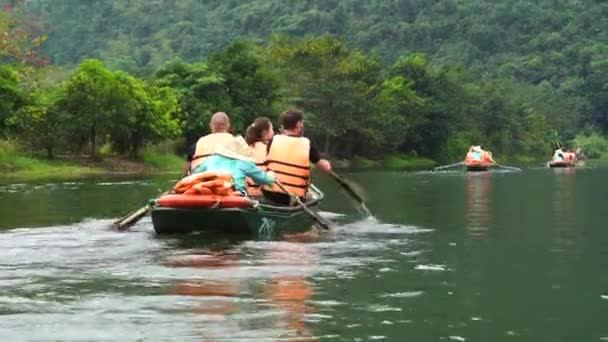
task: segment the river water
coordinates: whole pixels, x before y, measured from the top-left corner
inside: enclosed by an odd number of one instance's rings
[[[371,341],[608,341],[608,190],[606,169],[534,169],[521,172],[464,173],[460,172],[427,173],[369,172],[343,174],[358,183],[364,192],[374,218],[362,218],[351,201],[329,179],[319,176],[316,183],[326,193],[322,214],[341,223],[330,232],[283,237],[272,241],[197,236],[157,237],[147,217],[126,233],[109,230],[112,219],[140,206],[172,183],[167,177],[143,179],[113,179],[0,185],[0,341]]]

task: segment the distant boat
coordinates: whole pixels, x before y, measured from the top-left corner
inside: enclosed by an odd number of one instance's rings
[[[561,161],[557,160],[551,160],[553,161],[548,162],[548,166],[552,168],[560,168],[571,167],[575,167],[576,163],[576,162]]]
[[[494,164],[483,161],[465,161],[466,170],[469,171],[474,172],[483,171],[487,171],[489,167],[493,165]]]
[[[466,170],[474,172],[479,171],[487,171],[489,167],[494,164],[490,152],[484,150],[479,146],[472,146],[469,150],[465,158],[464,165],[466,166]]]
[[[573,152],[561,152],[554,154],[554,158],[547,163],[549,167],[554,168],[575,167],[577,162],[576,154]]]

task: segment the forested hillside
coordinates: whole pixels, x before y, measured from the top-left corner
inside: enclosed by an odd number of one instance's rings
[[[291,0],[281,1],[107,0],[101,1],[33,0],[9,1],[3,13],[12,26],[11,35],[18,27],[29,37],[31,50],[42,57],[12,53],[6,46],[2,54],[7,62],[38,65],[37,69],[60,69],[46,83],[58,85],[48,98],[57,112],[76,114],[65,98],[70,87],[58,81],[75,82],[71,71],[86,58],[99,58],[105,65],[93,61],[79,68],[81,74],[92,70],[141,88],[151,100],[163,101],[162,95],[177,103],[175,108],[148,107],[159,118],[170,120],[127,144],[129,131],[119,139],[104,131],[97,138],[91,127],[83,130],[80,146],[88,139],[94,151],[98,143],[111,143],[117,151],[135,154],[141,145],[179,135],[192,142],[205,128],[205,121],[213,110],[224,110],[234,115],[238,130],[257,115],[275,116],[287,106],[297,105],[316,118],[310,132],[327,154],[348,158],[356,155],[371,158],[390,153],[414,155],[444,160],[460,157],[468,144],[481,143],[504,155],[528,157],[547,156],[556,140],[567,142],[579,134],[608,133],[608,1],[522,0],[487,1],[483,0]],[[6,73],[7,91],[19,92],[26,78]],[[22,96],[8,105],[14,113],[23,112],[24,102],[33,101]],[[18,113],[4,123],[6,136],[15,124]],[[142,79],[112,76],[123,71]],[[578,142],[588,141],[581,135]]]

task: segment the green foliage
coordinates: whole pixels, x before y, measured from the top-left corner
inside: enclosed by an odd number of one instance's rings
[[[569,141],[582,132],[608,133],[608,37],[604,25],[608,2],[527,1],[453,1],[394,0],[379,2],[354,0],[269,2],[260,0],[236,1],[117,1],[101,0],[86,4],[35,0],[0,12],[0,33],[4,27],[9,39],[0,41],[0,60],[23,64],[41,47],[59,65],[79,67],[60,87],[66,69],[0,65],[0,137],[11,137],[33,154],[44,150],[49,158],[61,153],[79,153],[86,148],[93,157],[102,145],[118,154],[137,156],[142,149],[167,139],[190,143],[208,132],[208,120],[215,111],[229,112],[235,133],[240,133],[258,115],[273,117],[293,105],[305,110],[306,132],[323,152],[337,158],[379,160],[386,155],[424,157],[446,162],[462,159],[468,146],[479,143],[493,151],[497,160],[541,158],[550,154],[554,141]],[[45,42],[45,24],[52,28]],[[36,23],[31,22],[32,15],[40,16]],[[401,157],[389,161],[399,165]]]
[[[230,100],[230,106],[224,110],[233,116],[232,125],[235,131],[242,131],[258,116],[271,116],[273,103],[279,99],[279,81],[277,73],[270,66],[251,43],[241,40],[236,40],[220,52],[212,55],[209,62],[212,69],[222,76],[224,88]]]
[[[184,158],[181,158],[175,155],[171,150],[167,150],[157,145],[144,148],[142,155],[142,160],[144,164],[152,167],[158,170],[168,171],[172,171],[181,170],[183,167],[185,162]]]
[[[148,87],[141,81],[123,72],[111,72],[98,60],[88,60],[81,63],[76,73],[64,84],[61,97],[56,104],[64,111],[67,120],[66,129],[72,140],[71,143],[77,150],[88,140],[91,155],[96,156],[99,140],[109,140],[118,153],[130,153],[134,158],[145,142],[153,142],[175,137],[180,133],[177,116],[178,110],[178,97],[175,91],[166,87]]]
[[[360,156],[354,156],[352,162],[352,167],[356,168],[357,169],[367,169],[380,168],[381,166],[381,162],[375,160],[371,160]]]
[[[213,55],[207,63],[187,63],[179,59],[175,59],[161,66],[155,73],[155,82],[158,86],[171,87],[177,91],[178,101],[183,113],[182,125],[187,141],[193,142],[201,136],[209,132],[208,123],[211,116],[214,112],[221,111],[229,113],[234,131],[243,131],[246,126],[258,116],[271,116],[273,104],[279,99],[279,79],[275,71],[264,61],[261,51],[251,43],[240,40],[236,40],[224,50]]]
[[[581,149],[583,153],[587,158],[594,159],[608,159],[608,139],[597,134],[598,133],[593,133],[587,136],[583,135],[577,135],[573,142],[575,147]]]
[[[433,160],[426,158],[420,158],[399,154],[393,154],[386,157],[383,162],[383,166],[389,169],[396,170],[417,170],[430,169],[437,165]]]
[[[41,102],[23,107],[17,114],[13,116],[11,122],[14,132],[19,134],[18,136],[20,141],[31,150],[46,150],[48,159],[54,159],[54,151],[57,146],[64,137],[62,128],[63,124],[62,115],[55,107],[46,105]]]
[[[312,38],[300,41],[293,41],[282,37],[276,38],[271,47],[271,52],[280,68],[284,71],[286,90],[290,97],[288,101],[303,109],[312,120],[307,120],[309,126],[317,136],[323,138],[323,152],[331,153],[332,140],[339,136],[349,133],[356,136],[367,136],[366,127],[362,125],[368,118],[371,108],[369,100],[372,89],[379,76],[380,64],[358,51],[350,49],[341,41],[326,37]]]
[[[181,127],[188,141],[192,142],[202,135],[208,132],[208,125],[209,119],[214,112],[223,110],[230,105],[230,99],[223,85],[224,81],[223,77],[216,72],[212,71],[206,63],[197,63],[189,64],[179,59],[175,59],[158,68],[154,75],[156,85],[160,87],[169,87],[176,91],[181,112],[183,116],[181,123]]]
[[[41,160],[24,156],[23,152],[19,150],[18,144],[12,141],[6,140],[0,140],[0,171],[3,171],[3,177],[7,179],[11,178],[32,180],[52,177],[57,178],[70,178],[87,174],[101,173],[100,169],[81,167],[67,163]]]
[[[37,18],[33,18],[25,11],[20,7],[18,2],[14,1],[10,4],[4,4],[0,10],[0,61],[20,64],[41,65],[48,64],[49,60],[47,57],[40,54],[39,49],[42,43],[46,41],[47,37],[41,24]]]
[[[26,104],[28,100],[23,90],[19,84],[19,76],[15,69],[7,65],[0,65],[0,137],[6,136],[6,132],[10,117],[19,110],[22,106]]]

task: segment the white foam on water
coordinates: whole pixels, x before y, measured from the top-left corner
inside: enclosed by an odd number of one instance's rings
[[[432,271],[446,271],[447,269],[445,265],[433,264],[428,264],[426,265],[418,265],[414,268],[417,270]]]
[[[399,312],[403,311],[403,309],[398,307],[392,307],[388,305],[374,304],[373,304],[366,307],[366,311],[375,312],[386,312],[390,311]]]
[[[150,182],[140,181],[121,181],[117,182],[99,182],[94,184],[104,186],[123,185],[134,185],[132,184],[141,185],[148,185],[152,184]]]
[[[407,292],[387,293],[379,295],[380,298],[412,298],[420,296],[425,292],[422,291],[407,291]]]

